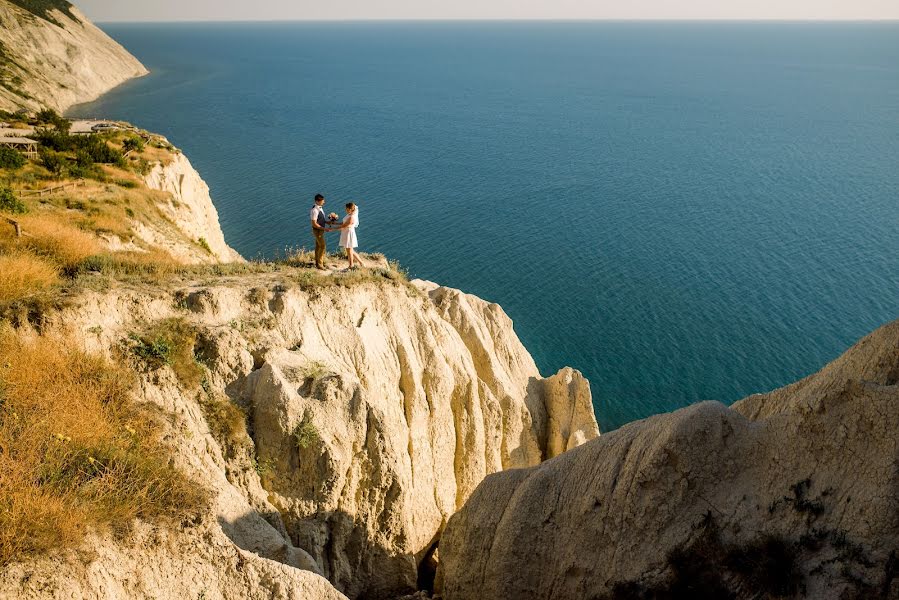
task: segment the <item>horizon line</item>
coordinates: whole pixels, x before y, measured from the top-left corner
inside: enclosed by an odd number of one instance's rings
[[[247,23],[542,23],[595,23],[599,22],[616,23],[899,23],[899,17],[881,18],[773,18],[762,17],[744,18],[728,18],[706,17],[676,18],[556,18],[435,18],[399,17],[397,18],[338,18],[310,19],[298,18],[276,19],[211,19],[207,20],[191,19],[147,20],[91,20],[97,24],[157,24],[180,23],[188,24],[215,23],[230,23],[234,24]]]

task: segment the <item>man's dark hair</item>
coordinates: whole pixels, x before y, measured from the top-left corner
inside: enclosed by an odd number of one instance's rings
[[[319,194],[316,194],[314,198],[314,202],[315,200],[316,202],[324,199],[323,195]]]

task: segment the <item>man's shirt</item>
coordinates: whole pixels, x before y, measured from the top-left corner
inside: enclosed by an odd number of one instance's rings
[[[310,212],[310,221],[317,223],[319,226],[324,227],[328,224],[327,223],[322,206],[314,205]]]

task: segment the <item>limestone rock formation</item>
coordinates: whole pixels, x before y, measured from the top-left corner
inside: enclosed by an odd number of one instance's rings
[[[310,552],[329,579],[350,597],[386,597],[415,589],[420,564],[439,537],[443,525],[487,474],[506,468],[537,464],[550,452],[598,435],[587,382],[578,374],[566,370],[548,383],[540,378],[534,363],[514,334],[511,322],[498,306],[452,289],[429,287],[432,301],[409,292],[400,294],[344,293],[320,299],[293,292],[279,294],[273,305],[280,328],[257,359],[265,364],[247,378],[247,403],[253,407],[254,438],[260,460],[275,464],[263,481],[297,545]]]
[[[243,261],[242,257],[226,243],[219,222],[217,211],[211,199],[208,186],[183,153],[175,152],[170,162],[155,164],[144,178],[148,188],[169,194],[170,202],[157,204],[160,209],[185,236],[186,240],[175,239],[165,231],[158,231],[148,226],[135,225],[136,232],[146,242],[163,247],[175,258],[185,262],[234,262]]]
[[[569,368],[544,381],[513,331],[511,322],[498,306],[451,289],[393,281],[309,286],[276,272],[178,286],[118,287],[75,297],[59,312],[43,315],[41,333],[82,340],[87,349],[120,358],[130,333],[167,319],[181,318],[197,330],[196,354],[207,370],[203,390],[183,386],[168,366],[142,375],[137,397],[167,413],[173,458],[194,480],[213,492],[212,510],[203,523],[172,533],[133,534],[124,541],[98,540],[86,565],[78,557],[59,557],[18,566],[0,576],[0,594],[58,587],[67,579],[75,580],[73,597],[196,597],[203,588],[208,598],[266,597],[281,584],[273,597],[332,598],[338,591],[321,592],[319,572],[350,598],[390,598],[415,591],[423,578],[433,577],[433,549],[446,522],[486,475],[504,468],[529,466],[597,434],[587,381]],[[226,403],[245,411],[247,430],[223,436],[210,402]],[[113,558],[139,545],[145,549],[124,561]],[[205,588],[198,583],[211,578],[222,580]]]
[[[0,0],[0,109],[12,111],[22,107],[34,110],[47,107],[62,111],[75,104],[90,101],[126,80],[146,74],[148,70],[122,47],[89,21],[73,6],[65,0],[51,0],[27,3],[32,7],[28,11],[18,3]]]
[[[490,599],[711,597],[732,598],[786,597],[831,598],[899,598],[899,320],[871,334],[817,374],[772,393],[750,397],[729,408],[711,401],[631,424],[533,468],[507,471],[489,476],[447,526],[439,547],[444,600]]]

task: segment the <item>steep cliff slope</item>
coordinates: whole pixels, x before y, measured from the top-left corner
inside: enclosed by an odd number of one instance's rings
[[[183,153],[176,152],[153,164],[143,179],[148,188],[167,194],[168,201],[156,204],[168,220],[187,240],[180,239],[156,227],[139,225],[135,227],[136,234],[146,242],[164,248],[174,257],[186,263],[205,262],[228,262],[243,261],[242,257],[226,243],[219,222],[218,213],[212,201],[208,186]],[[198,242],[204,246],[198,249]]]
[[[730,409],[712,401],[629,425],[534,468],[508,471],[488,477],[449,524],[440,544],[445,600],[520,598],[767,598],[771,597],[846,598],[898,598],[899,590],[899,321],[872,333],[817,374],[769,394],[748,397]]]
[[[240,262],[244,259],[226,243],[208,187],[186,157],[163,137],[139,130],[122,122],[122,130],[93,137],[98,146],[108,148],[109,152],[123,154],[127,145],[137,144],[117,161],[83,168],[79,165],[84,153],[74,148],[50,154],[59,157],[63,167],[52,172],[43,159],[28,160],[21,168],[0,168],[0,194],[8,185],[24,214],[7,213],[7,217],[19,221],[25,234],[21,240],[12,239],[14,232],[3,219],[0,226],[0,255],[27,247],[48,259],[44,246],[51,243],[55,246],[66,245],[65,234],[75,227],[80,235],[92,234],[92,241],[86,241],[82,254],[96,264],[96,255],[111,254],[118,260],[131,260],[138,263],[203,264]],[[89,139],[61,134],[46,143],[62,147],[74,140]],[[72,271],[77,264],[59,265]]]
[[[20,108],[37,109],[47,107],[64,110],[74,104],[92,100],[128,79],[146,74],[147,70],[123,48],[89,21],[73,6],[64,0],[26,1],[0,0],[0,110],[14,110]]]
[[[67,301],[69,306],[40,316],[40,335],[79,340],[89,350],[135,365],[141,373],[134,397],[168,414],[166,438],[176,464],[214,496],[210,510],[200,521],[175,530],[139,525],[122,539],[100,535],[91,539],[84,554],[64,554],[13,565],[0,574],[0,597],[48,598],[64,589],[74,598],[104,597],[333,598],[338,591],[319,585],[318,571],[349,597],[388,598],[414,591],[433,568],[432,550],[444,525],[484,476],[503,468],[531,465],[598,434],[586,381],[571,369],[543,381],[500,307],[454,290],[420,282],[413,286],[386,269],[358,274],[315,275],[311,270],[280,267],[256,274],[250,265],[247,273],[152,285],[120,284],[104,291],[85,291]],[[177,365],[144,365],[135,344],[141,333],[175,320],[194,333],[190,353],[198,359],[203,376],[189,381],[177,375]],[[20,322],[18,335],[37,336],[34,325]]]

